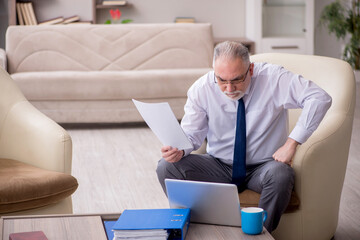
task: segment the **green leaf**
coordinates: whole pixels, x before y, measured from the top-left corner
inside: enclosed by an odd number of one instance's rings
[[[107,20],[104,24],[111,24],[111,20]]]
[[[333,33],[336,35],[337,39],[343,39],[346,35],[347,18],[345,16],[347,12],[343,5],[341,4],[339,0],[336,1],[326,6],[323,10],[321,14],[320,21],[322,25],[327,26],[329,33]]]
[[[129,23],[134,21],[130,19],[125,19],[120,22],[123,24]]]
[[[352,4],[351,7],[345,4],[343,5],[340,0],[336,0],[324,7],[321,13],[319,24],[328,28],[329,34],[335,34],[338,40],[343,38],[347,42],[343,51],[343,59],[349,63],[354,69],[360,69],[360,0],[351,0]],[[351,38],[345,37],[347,36]]]

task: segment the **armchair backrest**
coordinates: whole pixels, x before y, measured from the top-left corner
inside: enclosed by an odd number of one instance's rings
[[[10,77],[8,73],[2,68],[0,66],[0,138],[1,140],[2,127],[3,129],[4,122],[9,112],[14,104],[20,101],[27,101],[22,93],[18,87]]]
[[[341,60],[333,58],[317,56],[273,53],[268,53],[266,54],[260,54],[251,56],[251,61],[258,62],[268,62],[282,66],[295,73],[299,74],[312,81],[325,90],[332,98],[332,105],[327,114],[328,115],[339,113],[343,113],[344,114],[353,112],[355,104],[355,87],[356,89],[353,72],[349,64]],[[290,131],[293,129],[301,112],[299,109],[289,110],[289,121]]]

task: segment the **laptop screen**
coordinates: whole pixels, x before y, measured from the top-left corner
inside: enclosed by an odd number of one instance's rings
[[[195,181],[183,180],[166,179],[165,182],[170,208],[191,208],[191,222],[203,223],[232,226],[241,226],[240,211],[240,206],[237,188],[235,184],[216,183]]]

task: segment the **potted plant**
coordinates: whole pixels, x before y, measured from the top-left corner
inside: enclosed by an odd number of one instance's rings
[[[112,19],[113,20],[108,20],[104,23],[107,24],[116,23],[120,23],[124,24],[132,22],[132,20],[130,19],[125,19],[120,22],[121,13],[119,9],[110,9],[109,12]]]
[[[345,1],[337,0],[324,7],[320,17],[320,24],[327,27],[330,34],[334,33],[338,40],[342,39],[347,41],[343,51],[343,59],[349,63],[353,68],[358,81],[360,81],[360,25],[360,0],[349,0]]]

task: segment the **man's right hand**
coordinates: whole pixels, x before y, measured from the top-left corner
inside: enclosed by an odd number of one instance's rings
[[[162,156],[167,162],[174,163],[179,161],[184,155],[184,151],[182,150],[178,150],[177,148],[173,148],[170,146],[163,146],[161,149]]]

